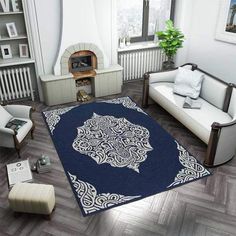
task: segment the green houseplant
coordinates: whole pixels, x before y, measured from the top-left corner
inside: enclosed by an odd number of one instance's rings
[[[174,66],[173,58],[179,48],[181,48],[184,40],[184,36],[182,32],[176,28],[174,26],[172,21],[171,20],[167,20],[166,23],[166,27],[164,31],[155,32],[159,40],[159,45],[162,50],[163,48],[163,50],[167,57],[167,61],[164,61],[163,64],[163,70],[165,70],[172,69]]]

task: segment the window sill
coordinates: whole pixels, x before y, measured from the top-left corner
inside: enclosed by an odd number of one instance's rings
[[[123,47],[125,48],[121,48],[119,47],[117,51],[120,52],[132,51],[142,49],[154,48],[158,47],[158,43],[156,43],[152,41],[149,41],[145,42],[131,43],[130,45]]]

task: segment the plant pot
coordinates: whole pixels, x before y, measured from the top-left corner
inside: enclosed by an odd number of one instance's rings
[[[170,70],[174,68],[175,66],[174,62],[170,60],[166,61],[164,61],[162,65],[162,70]]]

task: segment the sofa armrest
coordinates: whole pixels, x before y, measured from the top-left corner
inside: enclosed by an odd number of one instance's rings
[[[22,118],[31,119],[31,114],[34,109],[30,106],[20,105],[7,105],[3,107],[14,117]]]
[[[5,134],[16,135],[17,133],[17,132],[9,128],[1,127],[0,128],[0,133]]]
[[[149,73],[149,84],[155,83],[158,82],[174,82],[175,78],[176,75],[178,70],[177,69],[176,67],[175,69],[166,71],[162,71],[154,73]]]
[[[232,159],[235,154],[236,150],[236,120],[232,120],[234,121],[228,123],[222,124],[216,123],[216,122],[212,124],[212,128],[208,145],[207,154],[204,164],[209,167],[212,167],[217,166],[223,164]]]

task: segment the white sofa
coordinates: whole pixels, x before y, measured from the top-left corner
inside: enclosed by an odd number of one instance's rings
[[[173,70],[154,73],[146,73],[144,76],[143,99],[142,104],[144,108],[148,106],[148,99],[149,97],[160,105],[203,141],[208,145],[207,154],[204,163],[206,166],[211,167],[220,165],[230,160],[235,155],[236,147],[236,86],[233,84],[228,84],[204,71],[197,67],[197,65],[191,63],[187,63],[181,67],[184,67],[192,70],[196,70],[204,74],[204,79],[203,81],[200,95],[197,101],[201,101],[202,105],[201,109],[190,109],[182,108],[185,97],[173,93],[174,80],[177,73],[177,67]]]

